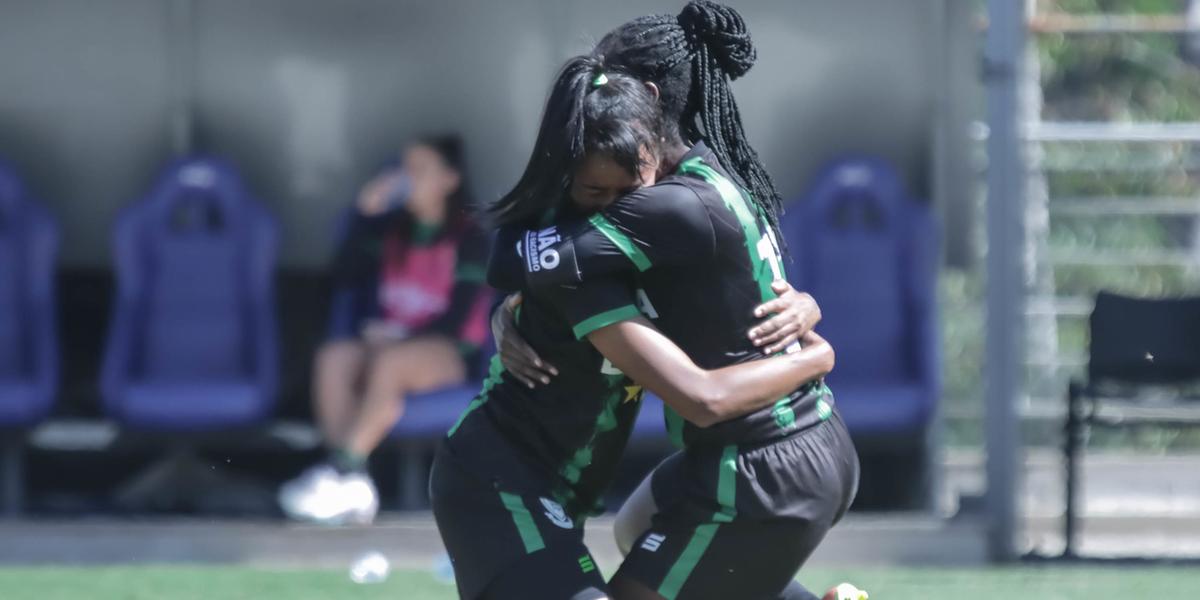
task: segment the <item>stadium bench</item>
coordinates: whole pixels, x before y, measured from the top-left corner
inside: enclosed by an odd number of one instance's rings
[[[0,161],[0,432],[0,508],[9,515],[19,512],[23,499],[23,450],[26,431],[44,418],[50,411],[58,385],[59,358],[55,309],[54,271],[59,243],[58,227],[50,214],[32,200],[11,166]]]
[[[1077,501],[1079,485],[1079,456],[1086,448],[1085,434],[1089,427],[1123,428],[1128,427],[1200,427],[1200,399],[1194,387],[1200,380],[1200,298],[1151,299],[1127,297],[1102,291],[1097,297],[1089,322],[1090,340],[1086,380],[1072,380],[1068,387],[1064,445],[1066,492],[1066,508],[1064,518],[1065,557],[1077,556]]]
[[[892,165],[878,158],[851,158],[830,163],[817,175],[806,197],[787,212],[780,225],[795,262],[788,266],[789,279],[796,288],[811,293],[822,307],[823,319],[817,328],[837,351],[837,366],[828,379],[838,407],[862,454],[900,462],[885,469],[902,488],[883,493],[909,507],[931,507],[935,448],[935,415],[940,393],[936,301],[938,229],[929,208],[910,199]]]

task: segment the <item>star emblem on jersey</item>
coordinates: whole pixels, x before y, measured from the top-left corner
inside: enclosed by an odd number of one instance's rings
[[[623,401],[625,403],[637,401],[641,396],[643,390],[642,386],[635,385],[633,386],[625,386],[626,395]]]
[[[572,529],[574,525],[572,520],[565,512],[564,508],[558,503],[550,499],[544,497],[539,499],[545,510],[544,514],[551,523],[563,529]]]

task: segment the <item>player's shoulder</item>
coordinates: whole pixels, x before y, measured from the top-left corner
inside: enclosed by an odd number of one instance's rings
[[[603,213],[620,222],[635,220],[659,220],[668,223],[682,219],[686,220],[705,219],[707,214],[706,201],[701,194],[703,190],[684,177],[670,176],[650,186],[629,193],[605,209]]]
[[[647,200],[668,203],[694,203],[703,189],[703,183],[683,174],[673,173],[658,180],[655,185],[644,187],[628,194],[625,198]]]

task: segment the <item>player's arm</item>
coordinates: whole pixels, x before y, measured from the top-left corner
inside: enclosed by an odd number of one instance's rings
[[[795,290],[785,281],[776,281],[772,285],[779,297],[756,307],[754,315],[764,319],[748,331],[747,335],[757,347],[764,347],[764,353],[770,355],[781,351],[791,344],[803,338],[821,319],[820,308],[810,295]],[[491,325],[498,352],[502,363],[508,371],[528,387],[533,388],[538,384],[548,384],[551,377],[559,375],[556,367],[542,358],[521,336],[516,325],[515,312],[521,301],[520,292],[507,297],[493,311]]]
[[[705,370],[696,365],[683,351],[644,318],[640,317],[604,326],[589,333],[586,338],[617,368],[638,383],[653,392],[684,418],[702,428],[752,412],[773,403],[807,382],[823,377],[833,369],[835,356],[832,347],[815,332],[809,331],[803,338],[804,346],[800,351],[776,357],[752,361],[714,370]]]
[[[806,336],[806,347],[796,352],[714,370],[705,370],[696,365],[687,354],[646,320],[637,309],[633,291],[627,279],[615,277],[597,278],[578,286],[563,286],[547,292],[549,301],[556,305],[570,323],[577,338],[586,339],[621,372],[658,395],[683,417],[700,426],[708,426],[764,407],[787,395],[803,384],[823,376],[833,369],[833,349],[813,332]]]

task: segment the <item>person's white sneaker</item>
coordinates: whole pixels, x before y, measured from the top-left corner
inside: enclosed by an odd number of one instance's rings
[[[367,525],[373,522],[379,507],[378,493],[372,479],[364,473],[355,473],[342,476],[340,496],[343,504],[341,512],[336,519],[345,524]]]
[[[331,489],[339,483],[340,476],[332,466],[322,463],[309,468],[296,478],[287,482],[281,486],[278,496],[279,504],[286,515],[291,518],[299,520],[306,520],[314,496]]]
[[[285,514],[292,519],[330,525],[357,524],[370,524],[378,511],[378,495],[375,487],[369,476],[359,473],[341,475],[327,465],[319,465],[308,470],[296,479],[282,486],[279,495],[279,503]]]

